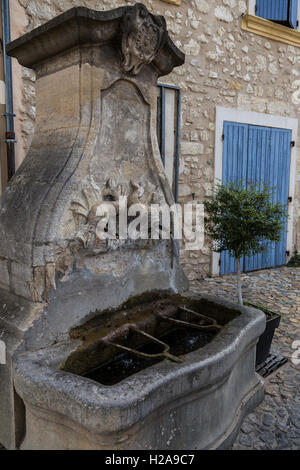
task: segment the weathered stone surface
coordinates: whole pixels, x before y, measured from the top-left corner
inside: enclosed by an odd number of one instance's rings
[[[183,155],[200,155],[204,153],[204,145],[200,143],[186,142],[182,142],[181,147],[182,156]]]
[[[195,0],[195,4],[197,9],[200,13],[208,13],[210,8],[209,5],[208,1],[204,0]]]
[[[258,35],[250,34],[241,29],[240,16],[248,12],[248,2],[234,0],[214,0],[213,5],[207,0],[198,0],[182,2],[180,7],[160,0],[143,0],[152,13],[164,14],[171,36],[177,46],[188,53],[185,65],[177,68],[168,77],[168,83],[182,87],[182,140],[192,142],[195,130],[206,130],[210,136],[209,141],[202,141],[205,145],[205,154],[210,154],[214,166],[214,145],[215,107],[221,105],[237,109],[276,115],[280,116],[299,117],[299,73],[300,49],[274,41],[268,41]],[[53,16],[81,3],[77,0],[54,0],[51,4],[45,0],[20,0],[24,15],[28,20],[27,31],[47,21],[43,17],[51,9]],[[25,77],[15,89],[21,90],[24,85],[24,97],[22,109],[18,110],[18,125],[23,131],[24,144],[28,149],[33,131],[34,111],[34,83]],[[90,0],[87,6],[100,10],[134,4],[136,0]],[[300,214],[300,187],[297,183],[294,205],[294,245],[300,250],[299,218]],[[189,162],[185,162],[186,171],[182,176],[181,184],[192,185],[192,169]],[[198,177],[201,184],[212,184],[214,175],[213,171]],[[210,260],[203,271],[199,262],[198,273],[199,279],[209,270]],[[194,277],[191,268],[187,266],[186,273]],[[19,131],[18,140],[21,147],[22,137]],[[296,171],[299,183],[299,164]],[[28,4],[35,5],[34,11],[32,6],[28,9]],[[298,148],[297,157],[299,162],[300,154]],[[208,166],[204,160],[203,166]],[[30,11],[36,13],[31,16]],[[16,82],[16,72],[14,78]]]
[[[245,308],[197,294],[185,294],[186,303],[191,299],[210,304],[213,310],[241,312],[239,316],[230,322],[205,349],[187,355],[180,365],[164,361],[140,372],[113,386],[108,387],[84,378],[58,370],[69,354],[79,347],[78,343],[65,342],[39,351],[19,355],[15,363],[15,388],[26,404],[27,418],[25,438],[21,445],[21,449],[38,449],[161,450],[214,449],[228,448],[233,442],[241,420],[245,414],[260,403],[263,398],[263,383],[254,372],[255,339],[265,326],[264,314],[256,310]]]
[[[151,87],[164,67],[182,63],[183,56],[175,47],[167,36],[164,20],[160,17],[151,16],[141,4],[132,9],[124,8],[102,14],[82,8],[74,9],[47,24],[47,55],[61,54],[57,57],[36,65],[43,58],[44,48],[32,47],[34,41],[43,44],[46,28],[40,28],[13,42],[9,47],[10,53],[36,70],[38,94],[36,132],[31,148],[21,172],[17,173],[2,201],[3,206],[0,235],[2,253],[6,252],[3,239],[9,237],[11,242],[6,256],[15,261],[13,267],[25,266],[32,271],[22,275],[21,268],[12,270],[12,283],[17,294],[40,302],[47,298],[47,267],[56,263],[52,278],[63,268],[57,266],[68,258],[67,271],[71,277],[71,264],[74,260],[74,247],[67,247],[70,242],[82,244],[89,254],[95,255],[109,251],[87,239],[92,209],[112,195],[116,203],[121,195],[129,197],[128,203],[138,202],[149,204],[155,196],[157,203],[165,198],[172,202],[171,192],[166,197],[158,186],[166,183],[159,156],[155,156],[150,166],[147,159],[153,151],[146,140],[140,137],[151,132],[150,106],[154,106],[156,90]],[[116,52],[86,50],[84,58],[76,49],[68,51],[68,46],[80,46],[91,39],[90,34],[101,35],[109,43],[114,35],[118,36],[119,26],[124,34],[118,46],[124,57],[121,64]],[[116,61],[121,69],[127,73],[130,79],[122,82],[119,71],[114,76],[100,66],[106,61],[110,64]],[[102,88],[102,114],[107,119],[98,133],[99,118],[97,107]],[[40,213],[41,200],[45,207],[57,206],[54,214]],[[10,221],[8,206],[13,204],[18,207],[14,222]],[[150,176],[151,166],[156,167],[161,179],[160,183]],[[96,92],[92,101],[86,101],[83,109],[81,102],[88,96],[91,86]],[[69,24],[69,35],[58,36],[62,24]],[[91,133],[88,111],[88,107],[93,116]],[[102,160],[91,156],[92,148],[96,155],[101,154]],[[80,22],[81,33],[78,37],[76,22]],[[133,198],[141,186],[142,196]],[[123,159],[121,180],[118,166]],[[115,166],[111,165],[111,154],[116,159]],[[95,269],[88,260],[90,270],[96,275]],[[74,190],[80,180],[82,189]],[[136,23],[142,32],[136,34]],[[90,174],[85,170],[89,160]],[[50,288],[57,283],[50,279]],[[79,89],[80,80],[86,85]],[[153,31],[154,36],[149,37],[149,31]],[[80,62],[87,64],[80,69]],[[138,81],[132,78],[139,74]],[[61,110],[61,99],[65,106]],[[72,148],[72,159],[68,153]],[[83,212],[85,220],[80,222]]]
[[[173,44],[167,33],[164,18],[150,14],[142,4],[131,8],[125,7],[112,12],[99,13],[83,8],[74,9],[40,28],[11,43],[8,51],[22,63],[34,68],[36,75],[36,114],[35,131],[30,151],[1,198],[0,215],[0,288],[9,283],[10,292],[0,291],[0,331],[7,345],[8,363],[0,369],[0,441],[8,448],[18,447],[18,430],[15,423],[23,420],[13,394],[11,361],[15,350],[36,349],[65,339],[70,329],[87,319],[95,312],[117,307],[133,296],[153,291],[178,292],[189,286],[179,266],[177,251],[169,241],[101,240],[98,234],[98,207],[105,201],[111,201],[117,209],[121,196],[128,196],[128,204],[175,203],[161,162],[156,139],[156,86],[158,77],[183,62],[184,56]],[[32,84],[34,78],[28,73],[25,78]],[[33,15],[34,1],[27,5]],[[30,84],[26,92],[33,95]]]
[[[159,16],[150,15],[143,4],[138,4],[132,9],[125,7],[107,12],[100,12],[82,7],[72,9],[47,23],[47,27],[39,27],[8,45],[7,51],[17,58],[19,63],[27,67],[34,68],[34,65],[49,57],[54,56],[72,47],[87,43],[97,43],[100,37],[102,41],[109,42],[123,29],[122,42],[122,52],[126,70],[133,58],[129,59],[128,55],[135,53],[135,62],[139,58],[142,65],[153,61],[161,76],[171,72],[174,66],[181,66],[184,61],[184,55],[176,47],[167,34],[165,20]],[[68,26],[63,35],[59,35],[61,24]],[[38,49],[33,46],[38,41],[41,45]],[[137,33],[136,24],[143,35]],[[139,69],[133,68],[133,72],[138,73]],[[104,21],[107,22],[103,28]]]
[[[5,259],[0,259],[0,286],[8,289],[10,283],[9,278],[8,265],[8,261]]]
[[[220,20],[222,20],[226,22],[231,22],[233,21],[233,17],[230,11],[226,8],[222,6],[220,7],[215,8],[215,16]]]

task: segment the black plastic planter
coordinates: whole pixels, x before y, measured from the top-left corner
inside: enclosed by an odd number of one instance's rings
[[[270,353],[271,346],[273,338],[275,331],[275,329],[279,327],[281,316],[276,314],[269,319],[267,319],[265,332],[260,336],[257,346],[256,351],[256,366],[264,362],[267,358]]]

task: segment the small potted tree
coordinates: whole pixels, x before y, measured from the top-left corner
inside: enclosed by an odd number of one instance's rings
[[[261,188],[257,185],[253,184],[246,186],[243,182],[235,183],[231,182],[225,185],[217,185],[212,195],[205,198],[204,205],[206,214],[205,221],[206,234],[213,240],[213,250],[220,253],[227,250],[236,260],[237,276],[238,303],[244,306],[242,287],[241,260],[244,256],[250,256],[265,251],[265,242],[279,242],[284,228],[287,215],[286,207],[279,202],[275,203],[271,201],[272,189],[266,184]],[[275,329],[279,326],[280,316],[258,304],[253,305],[266,313],[267,319],[267,324],[265,332],[261,337],[257,346],[257,364],[263,363],[269,353]]]

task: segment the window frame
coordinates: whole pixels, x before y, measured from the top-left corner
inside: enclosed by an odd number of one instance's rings
[[[248,8],[248,12],[250,15],[257,16],[256,13],[256,1],[258,0],[249,0]],[[293,29],[295,31],[300,31],[300,0],[298,0],[298,27],[295,29],[292,28],[288,26],[284,26],[289,29]],[[266,20],[269,21],[272,23],[274,22],[270,20]]]
[[[242,29],[249,32],[283,43],[291,45],[295,47],[300,47],[300,0],[298,0],[298,28],[294,29],[260,17],[256,15],[255,9],[256,5],[256,0],[248,0],[248,13],[245,15],[243,15],[241,26]]]
[[[157,83],[158,92],[158,101],[161,100],[161,105],[159,109],[159,104],[158,102],[157,118],[157,134],[159,147],[163,165],[165,168],[166,150],[166,139],[165,139],[167,111],[166,106],[166,90],[173,90],[177,96],[175,100],[176,116],[176,124],[174,128],[175,135],[174,150],[174,163],[173,184],[173,188],[171,187],[172,192],[174,196],[175,203],[178,203],[179,189],[179,176],[180,154],[181,121],[181,109],[182,93],[180,87],[163,83]]]

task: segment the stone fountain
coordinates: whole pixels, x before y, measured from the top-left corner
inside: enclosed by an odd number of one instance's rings
[[[37,116],[35,134],[29,152],[1,198],[0,209],[0,337],[6,346],[6,365],[0,365],[0,442],[8,449],[203,449],[226,448],[232,444],[244,415],[263,400],[263,385],[255,372],[255,346],[265,326],[265,316],[259,311],[234,305],[188,291],[188,283],[179,265],[178,251],[173,240],[103,240],[98,235],[98,206],[106,201],[117,204],[123,196],[131,203],[173,205],[174,201],[161,161],[156,134],[157,79],[184,63],[184,56],[175,46],[168,35],[164,18],[150,14],[143,4],[102,12],[81,7],[70,10],[11,43],[7,53],[36,72]]]

